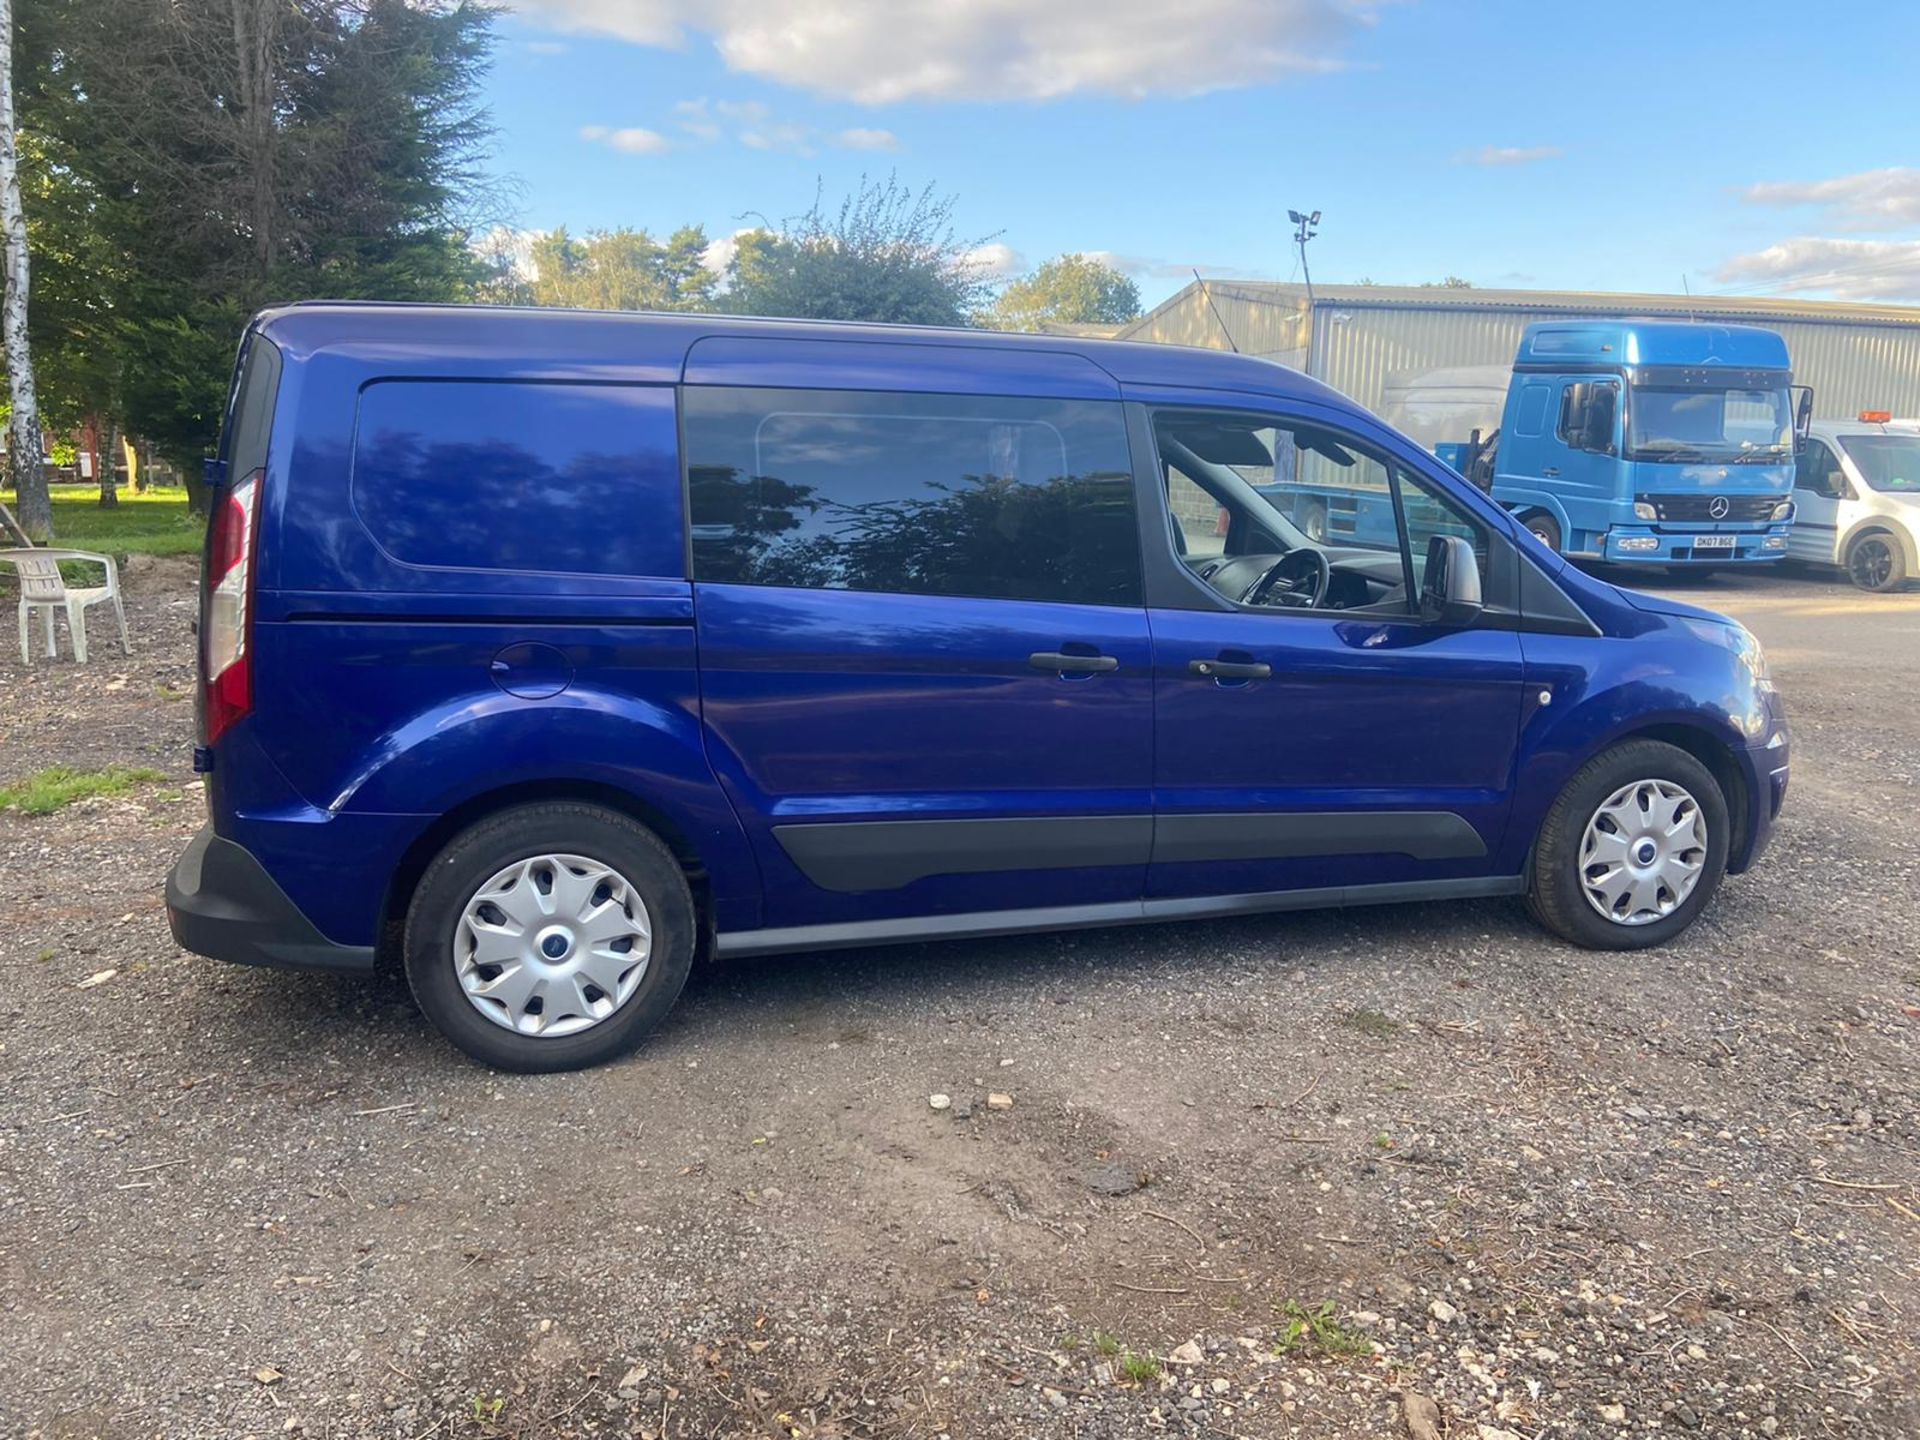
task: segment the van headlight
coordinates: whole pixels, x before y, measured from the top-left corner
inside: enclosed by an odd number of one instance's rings
[[[1633,514],[1636,519],[1647,521],[1657,521],[1659,517],[1656,506],[1646,501],[1636,501],[1633,507]]]
[[[1791,500],[1781,502],[1774,507],[1770,518],[1774,522],[1786,521],[1792,517],[1794,508]]]

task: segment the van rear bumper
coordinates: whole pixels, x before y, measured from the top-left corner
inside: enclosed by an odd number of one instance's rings
[[[364,974],[374,970],[374,948],[343,945],[328,940],[285,893],[248,849],[215,834],[210,826],[202,828],[176,862],[166,881],[166,903],[171,933],[179,945],[198,954],[234,963]]]

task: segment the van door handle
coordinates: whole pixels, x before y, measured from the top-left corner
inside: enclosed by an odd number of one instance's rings
[[[1037,670],[1063,674],[1084,674],[1109,673],[1118,669],[1119,663],[1115,657],[1093,654],[1072,654],[1056,652],[1035,652],[1029,656],[1029,666]]]
[[[1542,469],[1541,473],[1543,477],[1550,478],[1554,478],[1559,476],[1560,472],[1559,468],[1554,466],[1547,466]]]
[[[1218,659],[1196,659],[1189,662],[1188,671],[1193,674],[1218,680],[1245,680],[1270,678],[1272,674],[1272,665],[1262,662],[1241,662]]]

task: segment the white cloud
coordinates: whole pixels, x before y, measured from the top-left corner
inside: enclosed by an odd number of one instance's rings
[[[876,128],[855,127],[839,131],[834,138],[834,143],[843,148],[860,150],[893,151],[900,149],[899,139],[892,131]]]
[[[533,244],[546,232],[503,225],[497,225],[470,241],[472,251],[491,265],[495,264],[524,279],[533,279],[537,272],[532,257]]]
[[[1272,278],[1261,271],[1242,267],[1180,261],[1168,261],[1159,257],[1150,257],[1104,250],[1085,250],[1077,252],[1087,259],[1097,261],[1125,275],[1153,279],[1176,279],[1191,283],[1196,269],[1204,278],[1227,281],[1239,279]]]
[[[525,49],[528,53],[539,56],[556,56],[566,53],[568,48],[565,43],[554,41],[530,41],[525,44]]]
[[[671,142],[663,135],[653,130],[637,127],[612,128],[596,124],[581,126],[578,132],[580,138],[591,143],[603,144],[610,148],[629,154],[659,154],[671,148]]]
[[[989,242],[975,247],[967,252],[964,258],[967,262],[977,267],[983,278],[996,282],[1013,278],[1027,269],[1025,257],[1012,247],[1002,242]]]
[[[1487,167],[1509,167],[1529,164],[1559,157],[1564,151],[1560,146],[1502,147],[1487,145],[1475,150],[1461,153],[1456,158],[1456,163]]]
[[[735,230],[730,235],[713,239],[702,253],[702,265],[717,275],[724,275],[738,247],[739,237],[753,233],[762,227],[752,226]]]
[[[1825,294],[1841,300],[1870,301],[1920,299],[1920,241],[1891,241],[1814,237],[1788,239],[1762,250],[1734,257],[1717,270],[1718,281],[1747,290],[1763,290],[1781,294]]]
[[[730,69],[825,94],[877,105],[907,99],[1051,99],[1079,93],[1120,96],[1189,95],[1344,68],[1343,50],[1372,19],[1381,0],[1196,0],[1183,6],[1160,0],[784,0],[516,0],[522,17],[563,30],[605,34],[646,46],[684,48],[694,34],[709,38]]]
[[[1748,203],[1781,207],[1816,206],[1824,209],[1832,223],[1849,230],[1888,230],[1920,225],[1920,168],[1893,167],[1815,182],[1771,182],[1751,185],[1742,196]]]

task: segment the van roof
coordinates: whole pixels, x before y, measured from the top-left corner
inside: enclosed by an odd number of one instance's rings
[[[354,301],[307,301],[262,311],[253,323],[296,361],[322,349],[362,350],[369,360],[457,363],[464,357],[496,361],[505,353],[523,360],[530,374],[606,375],[615,370],[634,382],[671,383],[680,380],[693,343],[711,337],[819,340],[978,349],[983,359],[995,352],[1079,356],[1123,386],[1180,386],[1310,400],[1351,409],[1352,403],[1318,381],[1273,361],[1211,349],[1056,335],[1023,334],[976,329],[671,313]]]
[[[1790,361],[1785,341],[1777,332],[1762,327],[1665,319],[1639,319],[1536,322],[1528,326],[1521,339],[1515,363],[1533,368],[1656,366],[1789,369]]]

